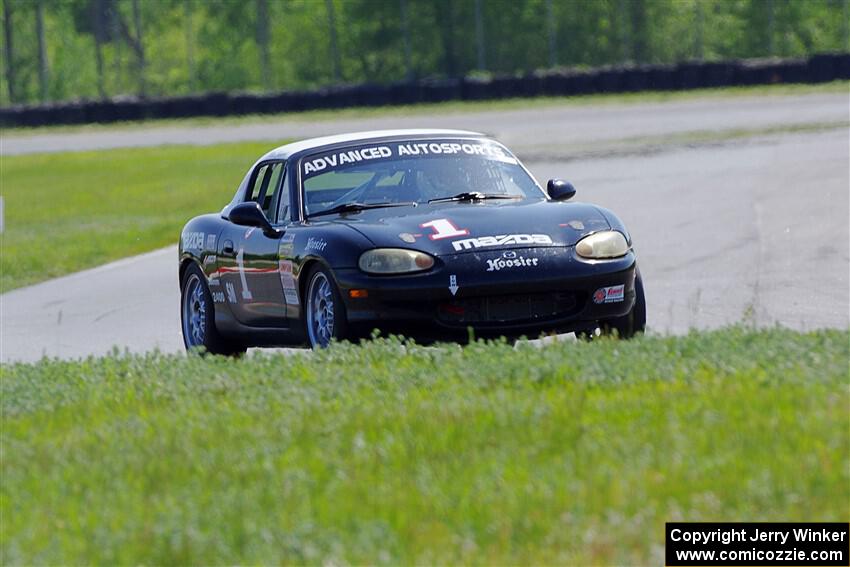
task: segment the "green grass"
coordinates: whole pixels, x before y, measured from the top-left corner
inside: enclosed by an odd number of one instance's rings
[[[231,198],[246,171],[259,156],[277,144],[270,142],[206,146],[175,146],[3,157],[0,172],[0,184],[5,201],[5,231],[0,235],[2,250],[0,257],[0,291],[5,291],[177,242],[183,224],[197,214],[220,210]]]
[[[323,110],[265,115],[248,115],[225,117],[201,117],[182,119],[158,119],[141,122],[40,127],[32,128],[8,128],[3,130],[3,137],[50,133],[94,132],[120,129],[170,126],[191,127],[209,125],[234,125],[288,121],[295,122],[309,122],[389,116],[399,116],[445,114],[459,114],[479,111],[500,111],[570,105],[626,104],[652,103],[746,96],[781,96],[815,94],[850,93],[850,81],[837,81],[822,84],[790,84],[764,85],[678,91],[645,91],[633,93],[597,94],[557,97],[514,98],[483,101],[454,101],[380,107],[357,107],[332,110]]]
[[[0,489],[0,562],[4,564],[413,564],[662,564],[664,521],[847,521],[850,496],[850,431],[848,427],[850,332],[822,331],[804,334],[778,329],[758,331],[740,327],[679,337],[646,337],[630,342],[557,343],[543,348],[477,343],[469,347],[405,348],[394,339],[360,346],[340,345],[313,355],[263,355],[240,360],[155,355],[117,356],[74,362],[51,361],[2,366],[2,485]]]

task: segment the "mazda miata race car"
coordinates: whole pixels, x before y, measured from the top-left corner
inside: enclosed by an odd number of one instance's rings
[[[331,136],[292,143],[270,151],[251,167],[229,204],[219,213],[196,217],[184,226],[179,245],[182,331],[186,348],[204,347],[210,353],[237,354],[252,346],[307,345],[317,349],[335,341],[370,336],[374,330],[405,335],[426,342],[496,336],[514,337],[569,332],[591,336],[608,330],[626,338],[645,330],[644,291],[629,233],[614,213],[595,205],[569,202],[576,190],[566,181],[550,180],[545,191],[512,153],[497,141],[475,132],[451,130],[397,130]]]

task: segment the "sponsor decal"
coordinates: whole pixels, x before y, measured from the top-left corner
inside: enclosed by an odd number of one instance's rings
[[[201,232],[188,232],[183,235],[182,240],[183,249],[186,250],[196,249],[200,250],[203,246],[205,233]]]
[[[324,239],[309,237],[305,249],[308,250],[315,250],[320,252],[324,250],[327,245],[327,243]]]
[[[482,156],[512,163],[517,163],[515,158],[506,154],[502,148],[493,145],[448,143],[435,143],[410,143],[398,145],[398,156],[405,156],[434,155],[448,154],[449,155],[461,153],[472,156]]]
[[[297,289],[292,289],[290,290],[284,290],[284,294],[286,303],[290,305],[299,305],[299,298]]]
[[[403,241],[407,243],[415,243],[418,237],[422,237],[422,234],[401,233],[397,236]]]
[[[326,155],[302,162],[303,172],[305,176],[317,173],[322,171],[329,167],[334,168],[344,164],[360,162],[367,160],[371,160],[392,157],[393,153],[389,147],[385,146],[374,146],[354,149]]]
[[[605,287],[597,289],[593,294],[593,302],[597,304],[620,302],[624,301],[624,284],[621,285]]]
[[[281,282],[284,293],[285,303],[293,305],[298,305],[299,301],[297,289],[297,284],[293,274],[293,262],[286,260],[279,260],[279,270]]]
[[[499,161],[512,164],[518,163],[516,159],[506,150],[498,145],[485,143],[457,143],[424,141],[424,142],[393,143],[376,146],[365,146],[342,150],[311,157],[303,160],[301,165],[302,173],[305,178],[336,168],[372,160],[382,160],[394,158],[424,157],[446,155],[462,155]]]
[[[575,230],[584,230],[585,226],[581,221],[577,220],[573,220],[566,223],[559,224],[561,228],[567,227],[571,228]]]
[[[205,256],[204,263],[205,265],[214,264],[217,260],[217,256],[213,254],[212,254]]]
[[[282,236],[280,241],[279,248],[279,258],[288,257],[293,254],[294,248],[295,233],[289,232]]]
[[[497,271],[507,268],[526,268],[538,265],[539,259],[535,257],[527,258],[521,255],[517,256],[515,252],[506,252],[502,258],[492,259],[487,259],[487,267],[486,271],[490,272]]]
[[[551,245],[553,242],[550,236],[543,234],[512,234],[506,235],[488,236],[458,240],[452,242],[455,251],[467,250],[475,248],[514,245]]]
[[[431,228],[434,233],[428,236],[432,240],[437,240],[468,235],[469,231],[466,229],[461,229],[457,227],[448,219],[438,219],[421,224],[419,228]]]
[[[213,299],[215,303],[224,303],[225,301],[225,296],[224,292],[218,291],[213,291],[212,294]]]
[[[232,282],[226,282],[226,285],[225,285],[228,301],[233,304],[237,303],[237,298],[236,294],[235,289]]]
[[[216,242],[216,234],[208,234],[206,238],[206,249],[211,250],[215,250]]]

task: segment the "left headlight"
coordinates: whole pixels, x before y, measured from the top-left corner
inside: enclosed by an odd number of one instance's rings
[[[576,245],[576,251],[579,256],[591,259],[600,259],[621,257],[629,251],[629,246],[624,235],[617,231],[602,231],[590,235],[579,241]]]
[[[414,272],[430,269],[434,264],[434,258],[428,254],[408,249],[379,248],[364,252],[359,259],[359,268],[366,273],[379,274],[398,274]]]

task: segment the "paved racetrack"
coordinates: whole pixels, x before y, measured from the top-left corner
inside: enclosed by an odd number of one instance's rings
[[[605,104],[593,106],[548,106],[533,109],[431,116],[390,117],[313,123],[293,121],[222,128],[215,126],[193,128],[170,127],[3,138],[2,154],[171,143],[215,142],[230,139],[280,139],[386,127],[461,127],[493,133],[513,148],[540,180],[558,176],[575,182],[579,198],[613,208],[631,228],[647,290],[649,327],[656,332],[682,333],[691,328],[711,328],[745,320],[761,325],[779,324],[798,329],[847,328],[850,323],[850,140],[848,126],[849,94],[805,96],[738,97],[644,104]],[[0,295],[0,361],[32,360],[42,356],[76,357],[107,352],[114,346],[140,353],[152,349],[181,350],[175,247]]]

